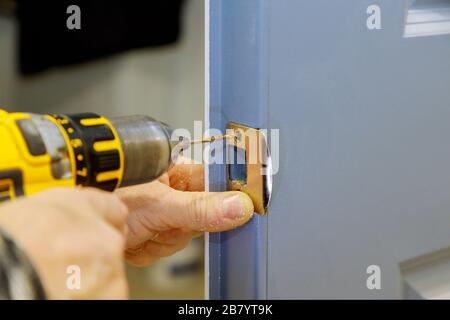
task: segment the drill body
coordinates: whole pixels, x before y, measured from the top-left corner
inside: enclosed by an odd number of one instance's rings
[[[168,170],[172,163],[171,151],[173,146],[170,140],[171,129],[164,124],[145,116],[135,116],[110,119],[94,114],[58,115],[41,115],[26,113],[9,113],[0,109],[0,202],[10,200],[20,196],[35,194],[49,188],[83,186],[95,187],[107,191],[112,191],[119,187],[152,181]]]

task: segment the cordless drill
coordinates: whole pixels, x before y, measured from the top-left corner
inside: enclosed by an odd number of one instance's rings
[[[176,155],[173,151],[181,151],[189,145],[188,140],[171,142],[172,130],[165,124],[146,116],[132,116],[109,118],[90,113],[67,115],[40,115],[28,113],[9,113],[0,109],[0,202],[39,192],[49,188],[69,186],[86,186],[98,188],[107,191],[112,191],[117,188],[149,182],[159,177],[170,168]]]

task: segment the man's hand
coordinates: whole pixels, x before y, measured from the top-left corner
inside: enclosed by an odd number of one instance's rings
[[[128,297],[128,286],[126,281],[123,262],[126,228],[127,208],[115,195],[91,189],[74,189],[68,188],[51,190],[29,198],[19,200],[0,206],[0,226],[11,234],[18,246],[24,250],[36,268],[49,299],[123,299]],[[66,285],[69,275],[66,270],[72,265],[78,266],[81,271],[81,290],[70,290]]]
[[[144,266],[154,262],[160,258],[171,255],[187,246],[193,237],[206,232],[226,231],[237,227],[249,221],[253,214],[253,204],[251,200],[246,194],[240,192],[204,193],[204,173],[202,165],[194,164],[181,164],[176,166],[158,181],[142,185],[120,189],[116,192],[129,209],[130,213],[128,220],[129,234],[126,246],[126,257],[129,263],[138,266]]]

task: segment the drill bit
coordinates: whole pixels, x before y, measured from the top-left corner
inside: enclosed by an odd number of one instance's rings
[[[228,134],[220,136],[213,136],[199,140],[194,140],[189,143],[194,144],[196,144],[201,143],[199,144],[208,143],[212,143],[215,141],[227,139],[236,139],[237,137],[236,135]]]

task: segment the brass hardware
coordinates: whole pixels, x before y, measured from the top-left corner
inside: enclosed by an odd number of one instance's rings
[[[253,202],[256,213],[263,215],[267,214],[272,192],[272,171],[271,158],[266,136],[263,131],[240,124],[230,122],[227,127],[227,135],[223,136],[227,138],[227,174],[228,190],[232,190],[241,191],[249,195]]]

